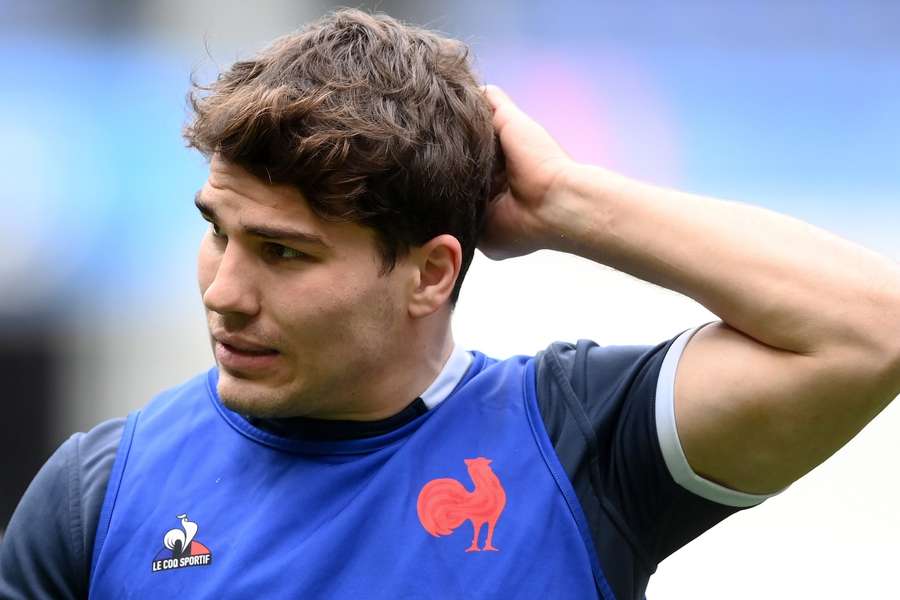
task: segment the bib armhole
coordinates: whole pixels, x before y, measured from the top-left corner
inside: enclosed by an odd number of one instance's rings
[[[89,581],[93,579],[95,568],[108,532],[112,514],[118,495],[124,470],[127,462],[133,439],[136,424],[140,414],[140,410],[130,413],[123,428],[122,435],[110,475],[99,517],[95,536],[89,576]]]
[[[598,592],[602,600],[616,600],[612,590],[602,570],[584,514],[574,489],[557,457],[548,435],[543,425],[537,401],[535,366],[535,360],[531,359],[526,366],[523,385],[526,416],[540,453],[564,499],[575,522],[591,561],[591,567]]]

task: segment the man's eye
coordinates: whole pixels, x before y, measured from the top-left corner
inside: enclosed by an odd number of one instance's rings
[[[277,244],[271,243],[266,245],[268,253],[275,258],[288,260],[290,259],[305,258],[307,255],[292,248]]]

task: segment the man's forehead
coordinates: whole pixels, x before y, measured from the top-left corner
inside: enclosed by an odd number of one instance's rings
[[[232,220],[249,233],[262,233],[261,237],[276,239],[276,233],[299,233],[299,235],[281,235],[278,239],[317,243],[332,248],[354,246],[362,243],[375,249],[377,242],[373,231],[357,223],[324,220],[313,212],[301,191],[295,187],[283,184],[268,184],[241,167],[218,158],[214,155],[210,163],[209,177],[203,187],[195,194],[195,203],[202,214],[215,221]]]
[[[284,184],[271,184],[262,180],[240,166],[226,161],[214,155],[210,162],[209,177],[200,192],[208,201],[245,199],[254,204],[283,211],[307,213],[312,215],[305,198],[298,188]]]
[[[246,185],[230,185],[228,182],[209,178],[195,195],[195,203],[199,206],[210,208],[210,212],[225,212],[247,214],[259,213],[275,218],[305,217],[313,214],[306,204],[302,196],[294,196],[290,194],[281,194],[274,190],[263,190],[253,189]]]

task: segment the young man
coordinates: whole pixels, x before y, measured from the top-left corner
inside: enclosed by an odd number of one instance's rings
[[[893,262],[794,220],[754,207],[663,190],[573,160],[498,88],[478,88],[460,44],[383,17],[343,10],[277,42],[254,59],[236,63],[194,101],[195,117],[185,131],[189,143],[210,157],[210,174],[195,202],[210,226],[199,253],[198,274],[217,367],[158,397],[136,414],[73,437],[49,460],[23,497],[3,544],[0,589],[4,597],[148,597],[184,591],[200,597],[334,598],[485,597],[640,598],[658,562],[720,520],[785,488],[847,442],[900,391],[900,270]],[[497,361],[454,345],[450,316],[476,245],[497,260],[546,248],[577,254],[685,294],[721,318],[651,348],[554,344],[537,356]]]

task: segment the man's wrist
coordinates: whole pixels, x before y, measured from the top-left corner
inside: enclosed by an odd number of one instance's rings
[[[622,197],[635,182],[619,174],[591,165],[573,162],[565,169],[561,170],[549,192],[541,221],[543,225],[547,249],[580,255],[595,254],[596,245],[605,237],[612,214],[612,209],[616,198]]]

